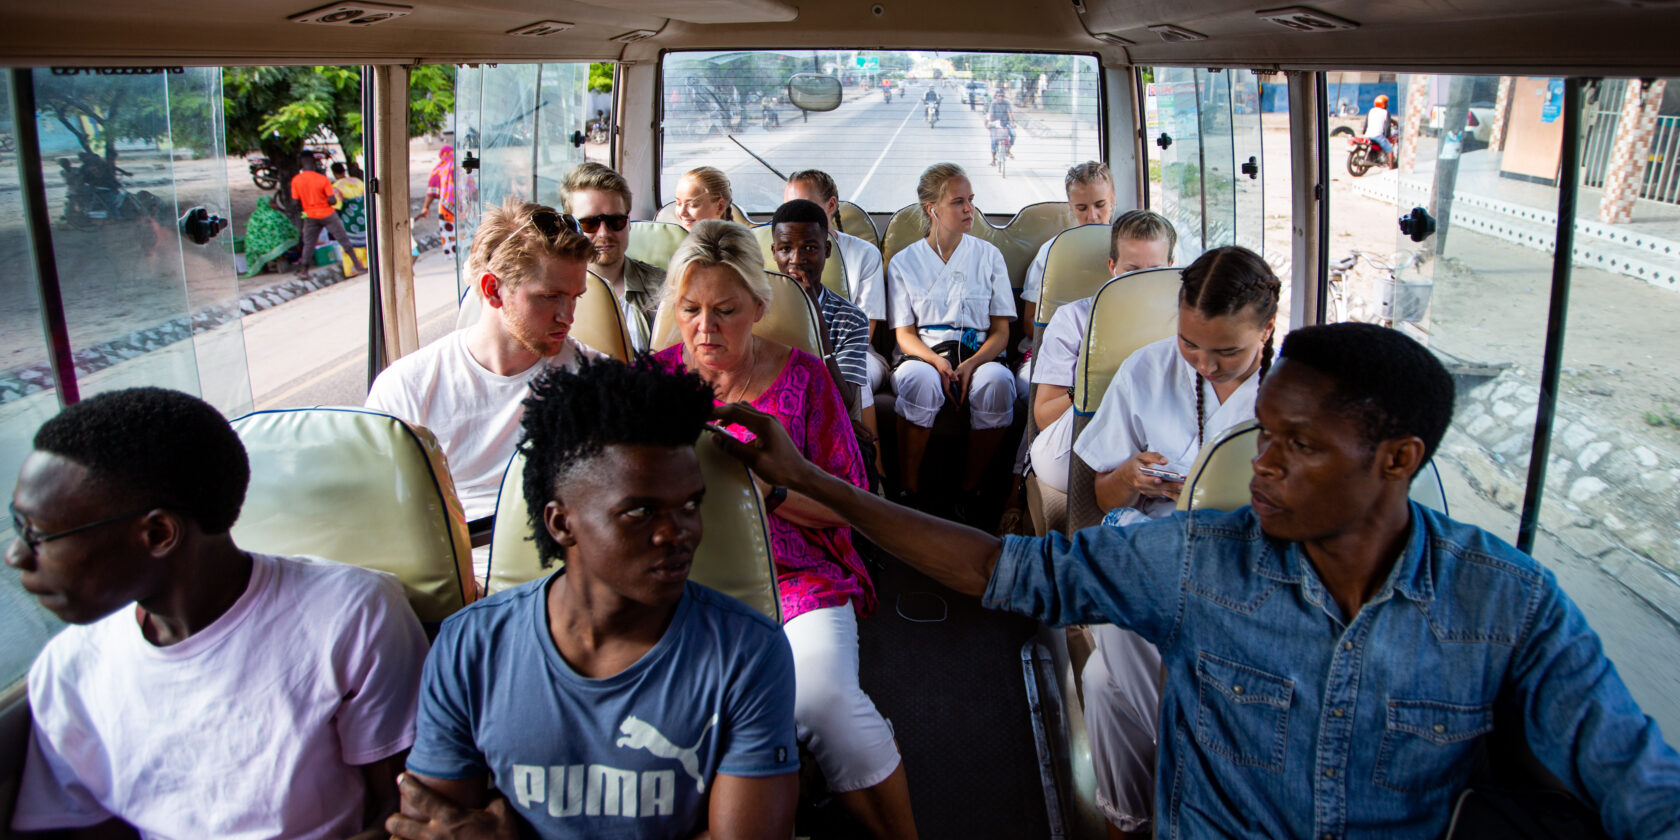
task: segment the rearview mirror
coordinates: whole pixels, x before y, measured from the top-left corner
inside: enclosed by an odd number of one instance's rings
[[[832,111],[838,108],[842,100],[842,87],[840,81],[832,76],[814,73],[794,74],[787,83],[788,100],[794,105],[806,111],[823,112]]]

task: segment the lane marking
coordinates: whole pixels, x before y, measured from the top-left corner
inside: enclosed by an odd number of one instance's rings
[[[365,365],[367,361],[365,349],[359,356],[352,354],[349,358],[319,372],[277,394],[267,397],[262,404],[257,406],[255,410],[264,410],[285,406],[286,401],[300,393],[342,373],[357,365]],[[455,314],[454,308],[444,307],[418,325],[421,330]]]
[[[916,116],[919,109],[911,108],[901,123],[866,174],[856,187],[849,201],[856,203],[869,181],[891,149],[897,138],[912,116]]]

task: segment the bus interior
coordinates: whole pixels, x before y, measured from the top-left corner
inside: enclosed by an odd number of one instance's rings
[[[0,472],[9,488],[36,428],[65,405],[110,389],[155,384],[199,395],[230,417],[312,406],[360,406],[377,371],[471,319],[464,263],[480,208],[515,195],[555,206],[563,174],[586,160],[612,165],[632,185],[632,252],[669,257],[654,227],[684,171],[710,164],[730,176],[737,213],[763,225],[781,202],[787,173],[820,167],[839,182],[843,229],[893,254],[916,237],[915,178],[932,163],[954,161],[969,171],[983,218],[974,231],[1003,250],[1016,291],[1037,249],[1072,223],[1062,173],[1087,159],[1108,164],[1119,209],[1154,208],[1178,228],[1177,267],[1209,248],[1237,243],[1260,253],[1285,285],[1279,328],[1348,320],[1379,322],[1423,341],[1453,373],[1458,408],[1434,467],[1433,502],[1535,555],[1581,606],[1637,701],[1668,733],[1680,731],[1680,163],[1679,4],[1668,0],[1329,1],[1282,7],[1250,2],[810,0],[520,0],[297,3],[83,0],[67,7],[2,0],[0,108],[0,336]],[[861,683],[892,723],[905,760],[917,822],[924,837],[1102,837],[1077,676],[1089,649],[1081,634],[986,610],[879,551],[869,557],[882,608],[860,624]],[[330,254],[302,279],[265,269],[247,222],[266,195],[248,137],[280,130],[296,109],[256,113],[234,88],[295,67],[332,67],[360,99],[355,121],[309,141],[340,161],[358,159],[369,187],[369,275],[346,277]],[[60,628],[6,572],[0,582],[0,834],[6,834],[30,725],[24,678],[34,655]],[[473,194],[461,204],[456,254],[443,254],[435,221],[415,217],[444,144]],[[1399,130],[1395,166],[1360,167],[1349,151],[1376,96],[1387,96]],[[981,97],[995,93],[1014,103],[1021,131],[1006,169],[990,162]],[[801,836],[861,837],[830,801],[802,803]],[[1039,533],[1095,524],[1074,497],[1047,520],[1043,494],[1027,492]],[[62,175],[89,150],[119,170],[104,189]],[[1012,444],[994,463],[1000,507]],[[938,123],[920,104],[930,92],[941,99]]]

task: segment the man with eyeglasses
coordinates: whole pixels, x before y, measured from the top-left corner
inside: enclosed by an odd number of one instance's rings
[[[514,451],[529,383],[548,366],[574,368],[581,355],[600,355],[569,335],[577,298],[586,291],[586,267],[594,249],[574,218],[542,205],[510,199],[500,207],[487,208],[474,235],[467,270],[479,292],[481,313],[474,325],[448,335],[391,364],[372,384],[365,406],[430,429],[443,448],[466,518],[471,522],[493,516],[503,473]],[[488,551],[474,550],[473,570],[482,587],[487,570]]]
[[[189,395],[154,387],[103,393],[68,408],[41,427],[21,468],[10,506],[13,534],[5,555],[24,589],[69,626],[47,644],[29,670],[28,691],[33,720],[12,831],[86,830],[94,836],[142,836],[343,838],[380,825],[398,804],[396,779],[412,741],[426,639],[395,578],[356,567],[241,551],[230,535],[248,488],[249,462],[238,436],[215,408]]]
[[[561,187],[561,205],[578,219],[581,229],[593,246],[589,269],[608,283],[621,304],[634,348],[639,352],[647,351],[656,304],[665,279],[664,268],[629,258],[626,253],[630,238],[629,225],[632,194],[625,178],[607,165],[583,163],[568,174]]]

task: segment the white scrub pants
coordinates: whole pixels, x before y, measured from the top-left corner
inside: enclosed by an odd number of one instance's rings
[[[905,359],[893,373],[892,380],[896,394],[895,413],[917,426],[931,428],[946,399],[944,384],[937,370],[930,364],[919,359]],[[994,361],[983,364],[973,373],[969,391],[970,425],[973,430],[984,430],[1006,427],[1012,422],[1015,393],[1014,375],[1005,366]]]
[[[1107,819],[1122,831],[1137,831],[1149,828],[1153,812],[1157,730],[1163,676],[1161,659],[1155,647],[1134,633],[1111,625],[1092,625],[1095,648],[1082,673],[1085,717],[1096,778],[1097,805]]]
[[[1034,437],[1030,449],[1030,461],[1034,474],[1038,477],[1040,484],[1066,494],[1069,476],[1073,439],[1073,411],[1069,409]]]
[[[870,393],[866,396],[871,397],[875,394],[881,392],[888,379],[889,367],[886,361],[876,352],[871,348],[866,354],[866,367]]]
[[[796,675],[795,718],[797,739],[812,752],[832,792],[842,793],[869,788],[885,780],[902,762],[890,728],[858,683],[857,618],[850,604],[805,612],[783,624],[792,651]]]

